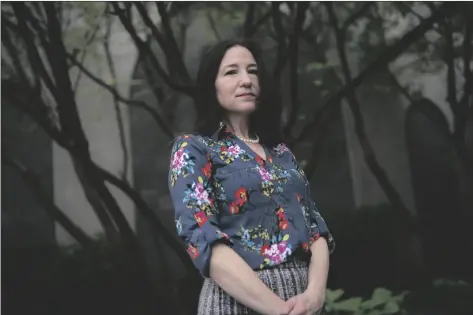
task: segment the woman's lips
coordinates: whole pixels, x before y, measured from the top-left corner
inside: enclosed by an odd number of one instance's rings
[[[237,95],[237,97],[255,97],[255,95],[251,93],[245,93]]]

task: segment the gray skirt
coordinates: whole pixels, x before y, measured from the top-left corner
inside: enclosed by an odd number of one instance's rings
[[[308,262],[294,261],[285,263],[273,268],[256,271],[259,277],[275,294],[279,295],[281,299],[286,300],[304,292],[308,284]],[[238,302],[232,297],[226,293],[210,278],[205,278],[199,299],[198,311],[198,315],[252,315],[257,313],[249,309],[245,306]]]

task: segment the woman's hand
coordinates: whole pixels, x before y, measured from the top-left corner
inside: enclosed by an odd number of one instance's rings
[[[292,305],[292,309],[289,313],[289,315],[314,315],[319,314],[324,304],[325,300],[325,291],[323,290],[320,292],[316,292],[306,291],[303,293],[293,297],[286,302],[287,304]]]
[[[295,301],[293,300],[291,300],[285,301],[281,299],[278,303],[274,303],[272,306],[272,310],[270,314],[267,315],[289,315],[290,313],[293,309],[295,305]]]

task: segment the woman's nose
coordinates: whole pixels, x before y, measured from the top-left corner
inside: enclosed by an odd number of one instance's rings
[[[246,86],[251,86],[252,82],[250,77],[245,71],[241,76],[240,81],[241,85]]]

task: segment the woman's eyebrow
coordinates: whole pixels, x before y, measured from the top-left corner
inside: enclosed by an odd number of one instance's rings
[[[227,68],[236,68],[239,66],[236,64],[230,64],[226,65],[221,69],[225,70]],[[251,63],[247,65],[248,69],[250,67],[257,67],[257,64],[255,63]]]

